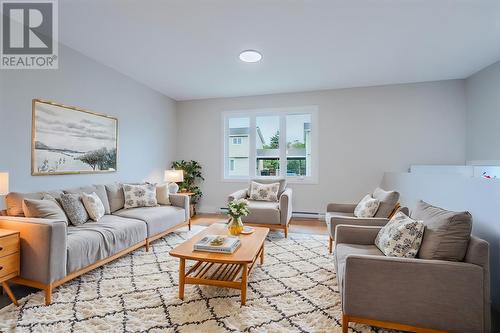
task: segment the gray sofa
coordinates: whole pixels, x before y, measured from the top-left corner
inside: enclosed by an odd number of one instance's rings
[[[419,220],[423,220],[426,227],[422,244],[416,258],[387,257],[375,245],[375,239],[382,226],[364,226],[340,225],[336,226],[334,259],[342,305],[343,319],[343,332],[347,332],[349,322],[354,322],[406,331],[424,332],[490,333],[490,296],[489,243],[473,236],[460,237],[461,231],[454,226],[462,223],[459,213],[445,211],[423,203],[412,215]],[[441,223],[445,218],[448,223]]]
[[[72,189],[32,193],[9,193],[6,198],[7,209],[0,218],[0,228],[20,231],[21,241],[21,275],[13,279],[14,283],[25,285],[45,290],[45,303],[50,305],[52,289],[78,276],[143,246],[148,250],[151,242],[186,224],[190,227],[189,204],[189,196],[181,195],[170,195],[171,205],[164,206],[124,209],[124,193],[120,184],[96,185]],[[57,198],[63,193],[95,192],[104,204],[106,215],[97,222],[89,222],[78,226],[68,225],[63,221],[23,217],[22,203],[25,198],[40,199],[47,193]]]
[[[280,183],[280,187],[278,195],[278,202],[260,201],[250,200],[249,198],[250,184],[248,188],[239,190],[229,195],[228,202],[239,199],[248,199],[250,215],[242,217],[242,221],[246,224],[269,227],[271,229],[283,229],[286,238],[288,235],[288,225],[292,216],[292,189],[286,187],[286,180],[282,178],[278,179],[255,179],[251,181],[267,184],[272,183]]]
[[[335,236],[335,232],[336,226],[341,224],[348,225],[375,226],[384,226],[388,222],[390,218],[397,210],[401,210],[406,214],[408,214],[408,210],[406,207],[400,208],[398,202],[400,195],[398,191],[386,191],[380,188],[376,188],[372,195],[372,197],[380,201],[380,205],[374,217],[368,218],[359,218],[354,216],[354,211],[357,205],[358,204],[347,204],[331,203],[327,205],[327,211],[325,215],[325,220],[329,234],[329,252],[332,253],[333,240]]]

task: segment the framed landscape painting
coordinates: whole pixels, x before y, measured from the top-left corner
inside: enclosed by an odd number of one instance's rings
[[[118,128],[118,122],[116,118],[91,112],[77,108],[35,99],[32,104],[32,176],[49,175],[72,174],[114,172],[117,168]]]

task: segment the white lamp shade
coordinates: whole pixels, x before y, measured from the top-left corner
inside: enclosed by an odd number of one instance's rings
[[[168,182],[183,182],[184,179],[183,174],[183,170],[166,170],[165,173],[165,181]]]
[[[0,173],[0,195],[5,195],[9,193],[9,174],[7,173]]]

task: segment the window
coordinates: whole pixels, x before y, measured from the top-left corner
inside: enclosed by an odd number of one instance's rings
[[[248,137],[249,137],[250,117],[232,117],[227,119],[226,125],[227,139],[228,146],[226,150],[225,163],[226,175],[229,177],[237,177],[248,176],[249,172],[249,141]]]
[[[256,177],[286,177],[293,182],[317,182],[317,156],[316,152],[317,138],[316,122],[317,114],[317,107],[304,107],[277,109],[255,110],[247,112],[228,112],[223,114],[224,128],[224,164],[223,179],[246,179]]]

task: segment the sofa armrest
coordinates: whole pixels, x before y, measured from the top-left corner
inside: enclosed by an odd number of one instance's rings
[[[279,199],[280,217],[280,224],[283,225],[288,225],[289,222],[292,216],[292,194],[293,192],[291,188],[288,188],[284,191],[283,191]]]
[[[386,225],[389,219],[385,218],[362,218],[342,216],[337,216],[333,215],[329,217],[327,213],[326,222],[329,233],[332,238],[335,238],[336,227],[341,224],[357,226],[382,226]]]
[[[0,228],[2,228],[19,231],[21,240],[21,270],[20,277],[45,284],[49,284],[66,276],[67,252],[67,227],[66,222],[57,220],[34,218],[2,216],[0,219]]]
[[[373,245],[376,237],[378,233],[382,227],[378,226],[366,226],[344,225],[337,225],[335,232],[335,244],[343,243],[347,244],[368,245]]]
[[[169,194],[169,198],[172,205],[178,207],[183,208],[185,211],[185,221],[189,221],[190,219],[190,196],[181,194]]]
[[[347,255],[345,264],[342,301],[343,313],[350,316],[374,319],[453,332],[483,332],[485,327],[484,318],[484,312],[490,310],[484,308],[483,268],[477,265],[460,262],[379,256],[361,255]]]
[[[331,212],[348,213],[354,213],[355,207],[358,205],[356,204],[345,204],[333,203],[329,203],[327,206],[327,212]]]
[[[234,200],[243,199],[248,197],[248,190],[246,189],[242,189],[233,193],[228,196],[228,203],[234,201]]]

